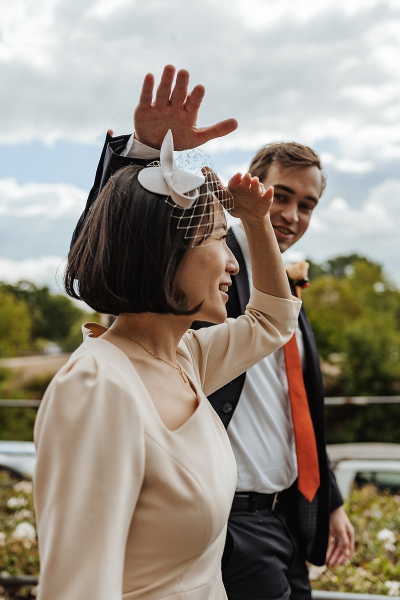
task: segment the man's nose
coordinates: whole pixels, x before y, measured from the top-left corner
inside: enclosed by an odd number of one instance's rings
[[[293,203],[286,205],[283,208],[281,212],[281,216],[288,222],[289,222],[293,223],[298,222],[299,218],[298,212],[298,208],[297,204]]]

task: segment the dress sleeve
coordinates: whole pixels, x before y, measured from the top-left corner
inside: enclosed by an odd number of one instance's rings
[[[112,376],[112,367],[92,357],[84,357],[65,367],[58,373],[45,394],[35,425],[35,441],[37,449],[37,464],[34,481],[35,499],[41,566],[39,589],[39,600],[87,600],[92,597],[98,600],[121,600],[125,549],[129,528],[144,476],[144,435],[142,418],[127,384]]]
[[[197,367],[199,379],[205,395],[208,396],[237,377],[265,357],[284,345],[292,336],[297,326],[301,302],[295,298],[289,300],[280,298],[263,293],[253,288],[245,314],[235,319],[228,319],[222,324],[198,330],[189,330],[182,340],[188,349],[195,367]]]

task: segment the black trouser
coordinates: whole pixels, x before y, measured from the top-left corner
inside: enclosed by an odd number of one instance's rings
[[[263,495],[255,495],[261,498],[261,502],[247,508],[235,507],[235,503],[229,519],[226,545],[222,561],[222,575],[227,594],[229,600],[310,600],[311,592],[305,560],[296,525],[295,495],[292,490],[287,490],[280,496],[274,509],[257,507],[257,504],[263,505]]]

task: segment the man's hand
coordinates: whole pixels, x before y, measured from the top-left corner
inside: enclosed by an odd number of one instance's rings
[[[153,103],[154,78],[153,74],[147,74],[144,81],[139,102],[134,114],[135,137],[145,145],[159,149],[168,130],[172,130],[175,150],[183,150],[193,148],[203,144],[212,139],[226,135],[237,129],[237,122],[234,118],[222,121],[210,127],[197,129],[197,117],[206,89],[201,85],[196,85],[192,91],[188,93],[189,73],[185,70],[180,70],[177,75],[175,86],[173,84],[175,69],[172,65],[167,65],[164,69]]]
[[[228,187],[233,196],[234,202],[234,208],[230,212],[232,216],[240,218],[244,221],[262,222],[267,217],[273,202],[273,198],[274,190],[272,186],[266,189],[257,177],[253,177],[248,172],[243,176],[239,173],[230,179]]]
[[[341,506],[331,512],[330,519],[330,539],[326,559],[326,563],[331,566],[339,565],[343,565],[350,557],[353,554],[355,545],[355,538],[354,529],[342,506]]]

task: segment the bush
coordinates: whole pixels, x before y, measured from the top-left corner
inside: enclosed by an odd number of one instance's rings
[[[399,443],[398,423],[400,422],[400,404],[373,404],[369,405],[334,405],[325,407],[326,425],[326,438],[328,444],[342,443],[363,442]]]
[[[28,575],[38,576],[39,570],[39,562],[33,505],[32,482],[25,480],[19,481],[10,476],[6,471],[0,471],[0,573],[1,577]],[[35,597],[35,591],[26,587],[16,590],[7,590],[0,587],[0,593],[5,600],[30,599]]]
[[[348,515],[356,531],[356,551],[354,555],[346,565],[333,567],[310,567],[310,574],[313,589],[320,590],[353,593],[361,593],[400,596],[400,574],[399,570],[400,556],[400,496],[387,493],[378,493],[374,486],[366,486],[361,489],[354,488],[350,497],[345,507]]]
[[[356,530],[356,552],[347,565],[340,567],[318,567],[310,566],[310,575],[313,589],[340,592],[391,595],[400,595],[400,575],[398,565],[400,561],[400,497],[378,492],[373,486],[367,486],[361,489],[354,488],[345,508]],[[0,561],[2,576],[7,573],[11,576],[31,575],[37,576],[39,569],[39,561],[35,530],[31,482],[26,481],[18,482],[4,472],[0,472]],[[21,588],[17,593],[0,589],[3,600],[31,599],[35,597],[29,588]]]
[[[33,437],[33,429],[37,411],[35,408],[15,407],[0,407],[0,428],[2,440],[19,441],[32,441]],[[15,375],[11,371],[5,373],[2,382],[0,373],[0,399],[21,400],[28,399],[37,400],[41,400],[47,387],[52,379],[52,375],[44,374],[24,382],[17,387],[15,381]]]

